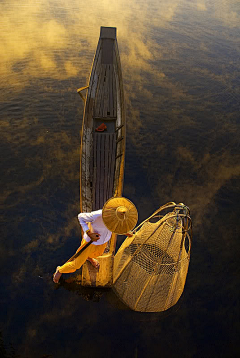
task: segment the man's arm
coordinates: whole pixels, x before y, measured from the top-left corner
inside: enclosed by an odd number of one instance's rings
[[[91,233],[90,230],[86,232],[88,236],[89,236],[92,241],[96,241],[100,239],[100,234],[96,233]]]
[[[96,241],[100,238],[100,234],[96,233],[91,233],[88,226],[88,223],[93,223],[98,217],[102,215],[102,210],[98,210],[90,213],[81,213],[78,215],[78,219],[81,226],[84,232],[90,237],[92,241]]]

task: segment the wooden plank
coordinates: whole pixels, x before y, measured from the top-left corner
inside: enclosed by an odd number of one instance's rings
[[[94,164],[94,133],[93,136],[93,141],[92,145],[90,149],[90,156],[89,160],[90,170],[89,169],[90,173],[90,181],[89,185],[90,184],[92,183],[93,185],[93,180]]]
[[[106,74],[106,66],[103,66],[102,64],[102,68],[103,74],[101,78],[101,82],[98,84],[101,86],[100,95],[99,113],[99,117],[103,118],[103,110],[104,102],[103,104],[104,98],[104,81]]]
[[[113,117],[113,65],[109,65],[109,116]]]
[[[102,42],[102,53],[101,60],[102,64],[112,64],[113,62],[114,43],[114,40],[110,39],[103,39]]]
[[[107,116],[107,114],[109,106],[109,66],[106,66],[106,76],[104,84],[105,89],[104,90],[104,106],[103,117],[106,118]]]
[[[104,75],[102,85],[102,90],[101,105],[101,110],[100,115],[103,119],[104,115],[104,106],[105,92],[106,86],[105,88],[106,75],[107,69],[105,64],[104,66]]]
[[[112,152],[114,149],[113,145],[114,141],[114,134],[112,134],[110,138],[109,145],[109,179],[108,194],[109,198],[113,196],[112,185],[114,179],[114,175],[112,173],[113,162],[112,164],[113,157],[115,161],[115,159]]]
[[[92,119],[93,99],[88,97],[84,111],[84,118],[82,126],[81,145],[81,155],[80,178],[80,205],[81,211],[91,211],[92,207],[92,192],[89,184],[90,180],[90,168],[89,164],[90,160],[90,156],[92,145],[92,139],[91,130],[93,121]]]
[[[100,174],[99,170],[100,152],[100,143],[101,145],[99,138],[100,140],[98,133],[96,133],[96,139],[97,144],[96,149],[97,149],[96,154],[97,161],[96,166],[97,166],[96,179],[96,206],[95,210],[98,210],[100,207]]]
[[[98,109],[99,107],[98,116],[101,117],[102,117],[103,105],[104,88],[104,81],[106,74],[106,67],[105,65],[101,65],[101,77],[99,79],[99,99]]]
[[[89,89],[87,94],[90,98],[91,96],[92,84],[93,84],[95,73],[97,66],[101,63],[100,58],[101,50],[101,40],[99,39],[95,55],[93,61],[92,66],[91,73],[89,81]]]
[[[98,83],[99,75],[101,67],[101,52],[99,49],[99,53],[95,67],[95,69],[91,77],[91,83],[90,87],[89,96],[95,100],[96,96],[96,94]]]
[[[106,202],[108,199],[108,194],[109,178],[109,152],[110,138],[111,134],[108,133],[107,136],[105,151],[105,159],[106,157],[105,166],[105,175],[106,175],[105,179],[106,187],[105,196]]]
[[[106,66],[106,72],[104,84],[104,90],[103,107],[103,117],[106,118],[107,114],[107,109],[108,93],[108,85],[107,87],[108,81],[108,66]]]
[[[106,118],[110,116],[110,84],[109,86],[110,78],[110,67],[108,64],[108,73],[107,88],[107,105],[106,114]]]
[[[97,159],[96,155],[97,150],[96,146],[97,141],[96,137],[96,133],[94,133],[93,136],[93,154],[94,158],[93,159],[93,206],[95,211],[96,205],[96,188],[97,170]]]
[[[102,69],[101,62],[102,61],[98,61],[98,64],[96,68],[95,75],[96,79],[94,80],[98,82],[97,83],[95,83],[96,90],[95,88],[95,94],[94,99],[95,97],[94,104],[93,115],[94,117],[97,116],[98,105],[99,101],[99,81],[101,74]]]
[[[103,102],[102,113],[102,117],[105,117],[106,103],[106,88],[107,72],[107,65],[105,68],[105,75],[103,85]]]
[[[99,208],[100,210],[103,206],[105,202],[104,201],[104,173],[104,151],[105,141],[105,137],[104,133],[99,133],[99,135],[98,135],[101,142],[100,149],[100,161],[99,165],[100,169],[100,204]]]
[[[112,197],[113,189],[114,175],[115,161],[116,143],[115,139],[115,135],[114,133],[111,137],[110,148],[110,176],[109,191],[109,195],[111,195]]]
[[[108,199],[108,158],[109,142],[109,133],[106,134],[105,149],[105,171],[104,184],[105,188],[104,193],[104,201],[105,203]]]
[[[103,138],[101,134],[99,132],[98,134],[98,139],[100,143],[100,153],[98,153],[99,157],[98,167],[99,169],[98,182],[99,180],[99,208],[97,209],[101,209],[102,207],[102,200],[103,202],[102,195],[102,188],[103,174],[102,157],[102,145],[103,141],[102,140]]]
[[[108,132],[105,136],[105,148],[104,157],[105,155],[104,164],[104,202],[106,202],[108,198],[108,179],[109,175],[108,171],[109,153],[109,136]]]
[[[108,180],[107,195],[107,199],[111,198],[112,197],[112,193],[110,192],[111,176],[111,142],[112,134],[109,134],[109,138],[108,151]]]
[[[106,134],[106,138],[105,153],[105,183],[106,187],[105,194],[105,199],[107,202],[108,198],[108,193],[109,171],[109,149],[110,137],[110,133]]]
[[[115,46],[114,49],[114,58],[113,75],[113,116],[116,117],[117,115],[117,90],[116,86],[117,76],[116,78],[117,65],[115,53]]]
[[[104,73],[104,69],[102,65],[101,64],[99,71],[99,75],[97,89],[97,93],[95,103],[95,107],[94,116],[96,117],[100,116],[101,97],[102,95],[102,84]]]
[[[116,81],[116,75],[114,70],[113,72],[113,117],[116,117],[117,115],[117,96]]]
[[[96,142],[95,133],[93,133],[93,195],[92,193],[93,199],[93,208],[95,208],[96,194],[96,155],[95,157],[96,149]]]
[[[109,195],[112,196],[113,196],[114,193],[113,192],[114,174],[115,170],[115,162],[116,144],[116,137],[115,132],[111,137],[110,155],[110,176],[109,191]]]

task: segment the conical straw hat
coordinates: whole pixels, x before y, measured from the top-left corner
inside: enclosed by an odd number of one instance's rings
[[[108,229],[114,233],[119,234],[125,234],[134,228],[137,222],[138,218],[138,213],[136,208],[134,204],[129,200],[123,197],[113,197],[108,200],[105,204],[102,211],[102,215],[104,223]]]

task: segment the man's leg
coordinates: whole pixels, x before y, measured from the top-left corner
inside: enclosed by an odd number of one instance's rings
[[[97,268],[99,266],[98,261],[94,258],[100,256],[104,251],[107,244],[106,242],[105,244],[101,245],[94,245],[92,244],[87,247],[78,257],[71,261],[66,263],[62,266],[58,266],[55,273],[53,277],[53,281],[57,284],[60,278],[63,273],[70,273],[74,272],[78,269],[84,264],[87,259],[91,262],[93,266]],[[78,252],[80,248],[76,251]]]
[[[100,245],[94,245],[95,247],[93,252],[92,250],[92,252],[87,259],[97,270],[99,267],[99,263],[97,259],[96,261],[96,257],[101,256],[104,252],[105,249],[107,245],[107,243]]]
[[[85,262],[93,250],[92,246],[95,246],[91,244],[91,245],[88,246],[78,257],[71,261],[66,263],[63,265],[59,267],[59,272],[62,273],[70,273],[74,272],[82,266]],[[79,250],[78,248],[77,253]]]
[[[56,271],[53,276],[53,281],[56,283],[58,283],[60,278],[63,273],[70,273],[74,272],[82,266],[87,259],[90,254],[91,254],[92,248],[93,245],[91,244],[76,258],[73,260],[69,262],[66,262],[64,265],[60,266],[57,267]],[[82,244],[78,249],[77,252],[81,249]],[[84,241],[82,241],[82,243],[83,245]]]

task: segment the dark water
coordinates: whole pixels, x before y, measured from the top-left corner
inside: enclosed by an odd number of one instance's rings
[[[239,145],[240,99],[240,0],[185,0],[113,1],[21,0],[7,0],[0,3],[1,21],[0,43],[1,157],[1,196],[3,203],[1,243],[0,343],[2,356],[39,357],[162,357],[239,357],[239,255],[240,149]],[[50,279],[55,268],[73,254],[80,241],[80,230],[77,220],[79,209],[79,147],[83,105],[75,89],[86,85],[99,35],[100,26],[117,26],[126,101],[127,124],[127,141],[124,194],[136,204],[141,222],[167,201],[183,202],[190,207],[193,221],[193,242],[190,266],[184,293],[176,306],[164,313],[148,314],[133,312],[124,307],[111,290],[94,290],[66,283],[57,290]]]

